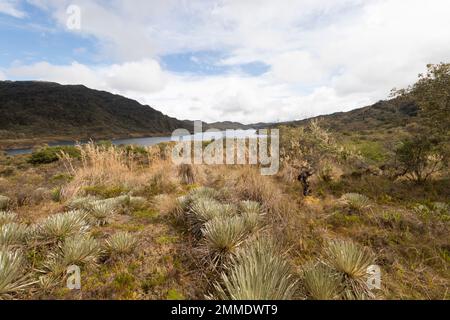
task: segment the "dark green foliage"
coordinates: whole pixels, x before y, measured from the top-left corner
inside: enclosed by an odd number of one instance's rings
[[[434,174],[435,174],[444,169],[447,158],[444,151],[438,143],[432,139],[422,136],[415,136],[404,141],[396,151],[397,158],[406,176],[410,179],[419,183],[423,183]]]
[[[100,185],[96,186],[93,186],[85,187],[84,190],[87,195],[96,196],[100,197],[105,199],[114,198],[127,193],[129,192],[129,190],[121,186],[109,186]]]
[[[62,153],[63,152],[73,158],[79,159],[81,156],[81,152],[77,147],[71,146],[62,146],[60,147],[47,147],[39,150],[32,153],[28,161],[30,163],[35,165],[40,164],[45,164],[52,163],[58,161]]]

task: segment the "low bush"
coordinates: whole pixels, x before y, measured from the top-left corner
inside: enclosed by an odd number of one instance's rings
[[[71,158],[80,159],[81,157],[81,153],[80,149],[74,146],[59,146],[57,147],[47,147],[33,152],[28,160],[28,162],[35,165],[42,164],[47,164],[52,163],[58,161],[63,153]]]

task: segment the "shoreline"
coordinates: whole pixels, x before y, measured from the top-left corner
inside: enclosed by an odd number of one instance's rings
[[[15,139],[0,139],[0,151],[4,152],[17,150],[24,149],[31,149],[39,147],[44,145],[51,144],[56,144],[73,143],[81,141],[97,140],[95,141],[104,140],[108,141],[115,140],[127,139],[140,138],[153,138],[171,136],[173,132],[161,132],[159,133],[141,133],[125,135],[100,136],[82,137],[73,137],[69,136],[65,137],[49,137],[37,138]]]

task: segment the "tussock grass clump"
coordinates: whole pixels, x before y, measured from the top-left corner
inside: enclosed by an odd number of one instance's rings
[[[3,249],[0,249],[0,299],[8,299],[12,298],[12,295],[16,294],[31,283],[27,283],[27,278],[24,274],[24,260],[22,254],[18,251],[11,251]]]
[[[346,193],[348,194],[344,194],[341,198],[342,203],[343,203],[351,209],[353,210],[360,211],[365,209],[369,207],[370,205],[370,199],[366,196],[361,194],[355,193]]]
[[[101,247],[98,241],[88,235],[81,235],[79,234],[72,237],[66,238],[64,242],[59,247],[58,251],[54,251],[49,254],[48,260],[45,267],[55,274],[62,274],[68,266],[74,265],[81,266],[89,266],[96,265],[98,259],[101,253]]]
[[[17,214],[9,211],[0,211],[0,226],[17,221]]]
[[[135,250],[138,240],[136,236],[127,232],[120,232],[113,235],[107,240],[106,239],[106,244],[108,252],[112,255],[122,255],[131,254]]]
[[[183,184],[190,185],[194,184],[195,182],[195,175],[193,166],[189,164],[180,164],[182,165],[178,166],[178,176]]]
[[[90,228],[86,221],[86,213],[82,211],[71,211],[66,213],[62,213],[50,216],[41,222],[38,226],[37,231],[38,237],[47,241],[54,242],[62,241],[68,237],[78,234],[84,233]]]
[[[234,257],[231,258],[227,267],[227,272],[221,273],[222,283],[215,283],[214,286],[216,293],[215,298],[223,300],[289,300],[293,298],[296,288],[297,282],[292,275],[290,266],[284,258],[284,255],[280,254],[280,248],[270,239],[259,238],[254,241],[239,249]]]
[[[143,197],[135,197],[131,196],[129,200],[129,206],[134,209],[139,209],[143,208],[146,204],[147,200]]]
[[[304,268],[303,275],[304,281],[304,285],[307,291],[309,297],[315,300],[332,300],[339,299],[342,288],[341,283],[341,279],[340,275],[329,267],[321,263],[316,264],[310,263]]]
[[[243,219],[237,215],[233,217],[218,217],[213,219],[206,223],[202,229],[202,233],[204,237],[204,244],[208,251],[208,255],[211,259],[212,263],[216,266],[225,260],[226,257],[231,253],[233,253],[244,240],[247,233],[246,226]]]
[[[366,281],[368,267],[374,264],[375,260],[374,256],[367,248],[359,246],[359,245],[351,241],[333,240],[335,241],[330,241],[326,250],[326,261],[330,266],[343,275],[344,287],[345,285],[344,294],[345,298],[350,299],[364,299],[372,297]]]
[[[8,207],[10,202],[10,198],[2,195],[0,195],[0,210],[6,210]]]
[[[127,155],[125,150],[122,150],[113,146],[106,148],[100,146],[96,146],[93,142],[82,146],[78,147],[81,153],[82,167],[74,171],[72,163],[69,157],[64,156],[62,157],[65,162],[67,167],[70,168],[74,176],[68,188],[65,188],[64,193],[66,197],[71,198],[84,186],[93,185],[119,185],[131,175],[133,170],[130,162],[131,158]]]
[[[18,246],[24,244],[28,235],[28,226],[12,222],[4,225],[0,227],[0,247]]]

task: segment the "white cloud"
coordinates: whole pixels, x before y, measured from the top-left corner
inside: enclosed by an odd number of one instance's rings
[[[14,0],[0,0],[0,13],[6,14],[12,16],[16,18],[22,18],[26,16],[26,14],[18,8],[18,2],[20,1]]]
[[[53,65],[47,62],[41,62],[30,65],[16,65],[6,71],[9,77],[24,79],[30,79],[50,81],[65,84],[83,84],[89,87],[97,89],[108,90],[125,94],[140,92],[149,93],[161,90],[164,86],[166,81],[166,77],[160,67],[158,61],[147,59],[141,61],[103,66],[91,67],[75,62],[69,65]]]
[[[448,62],[450,49],[450,2],[446,0],[344,0],[287,0],[282,3],[270,0],[197,1],[193,0],[142,1],[116,0],[108,3],[98,0],[27,0],[51,13],[60,26],[65,28],[67,16],[65,8],[74,2],[82,8],[81,35],[97,38],[102,54],[117,61],[114,65],[87,66],[75,62],[71,65],[57,66],[44,62],[32,65],[15,66],[4,71],[7,76],[48,80],[66,83],[82,83],[88,86],[128,95],[179,118],[202,119],[210,121],[233,120],[246,122],[288,120],[360,107],[387,97],[391,88],[404,86],[412,82],[428,63]],[[215,63],[232,67],[260,60],[269,66],[269,72],[252,78],[237,71],[218,76],[175,74],[162,70],[158,62],[160,56],[169,53],[194,52],[200,50],[218,51],[225,57]],[[198,58],[199,65],[205,62]]]

